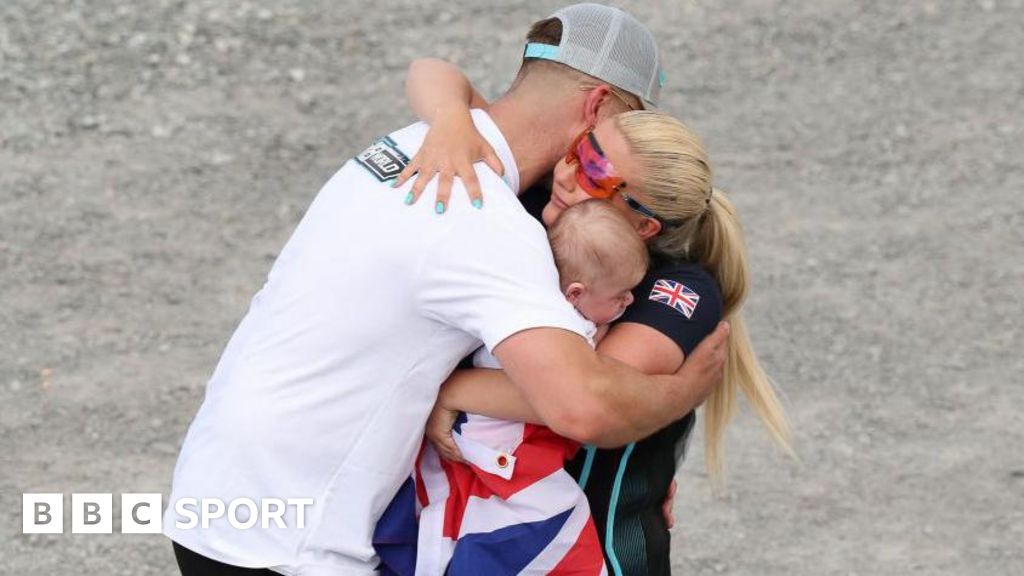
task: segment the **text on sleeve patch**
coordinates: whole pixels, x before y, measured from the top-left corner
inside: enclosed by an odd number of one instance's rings
[[[409,158],[399,150],[395,142],[389,137],[385,137],[376,142],[357,156],[355,160],[377,178],[381,182],[396,178],[399,174],[409,163]]]

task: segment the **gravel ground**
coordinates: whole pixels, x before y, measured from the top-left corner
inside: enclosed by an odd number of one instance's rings
[[[886,2],[742,0],[728,3],[663,1],[621,3],[653,28],[664,52],[669,82],[662,106],[703,133],[716,164],[718,186],[731,192],[745,218],[755,277],[748,313],[758,349],[786,395],[801,461],[782,458],[751,415],[743,413],[729,435],[729,492],[713,497],[701,469],[700,439],[680,475],[673,562],[679,574],[1024,574],[1024,364],[1021,316],[1024,293],[1024,87],[1022,1]],[[269,2],[80,0],[3,0],[0,11],[0,574],[176,574],[169,546],[162,536],[21,535],[22,492],[166,492],[179,443],[223,346],[311,198],[336,167],[375,138],[412,120],[402,98],[402,75],[411,58],[432,54],[458,62],[487,96],[498,96],[515,71],[526,26],[560,5],[555,2],[418,1],[365,3],[314,0]]]

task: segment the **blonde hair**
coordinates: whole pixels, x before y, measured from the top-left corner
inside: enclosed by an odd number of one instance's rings
[[[650,111],[637,111],[617,115],[617,122],[634,156],[644,169],[638,188],[645,194],[645,205],[663,219],[662,231],[648,243],[651,252],[673,259],[685,259],[701,265],[717,280],[722,293],[724,319],[730,323],[729,352],[725,366],[723,383],[712,392],[704,407],[706,468],[715,486],[720,488],[724,477],[723,434],[736,409],[736,388],[741,389],[778,445],[791,455],[790,430],[772,382],[757,359],[746,328],[741,309],[748,290],[749,275],[742,229],[735,208],[721,189],[712,189],[712,174],[706,153],[699,139],[679,121],[664,114]]]
[[[648,269],[649,257],[647,247],[625,217],[611,203],[590,199],[567,208],[548,230],[548,235],[563,290],[572,282],[581,282],[591,288],[602,282],[619,281],[623,284],[638,284]]]

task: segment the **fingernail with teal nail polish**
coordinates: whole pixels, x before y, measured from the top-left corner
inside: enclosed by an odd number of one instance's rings
[[[410,191],[406,196],[404,201],[406,205],[410,205],[412,204],[414,200],[414,196],[413,192]]]
[[[398,186],[398,179],[396,178],[397,179],[392,179],[390,185],[391,188],[397,188]]]
[[[472,206],[476,208],[477,209],[482,209],[482,203],[483,205],[482,199],[478,198],[472,200]]]
[[[446,208],[444,203],[439,201],[436,204],[435,208],[435,212],[438,214],[442,214],[444,213]]]

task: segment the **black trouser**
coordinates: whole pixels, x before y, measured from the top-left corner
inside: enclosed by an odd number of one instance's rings
[[[182,576],[280,576],[280,574],[267,569],[259,569],[245,568],[222,563],[206,557],[188,549],[172,541],[175,556]]]

